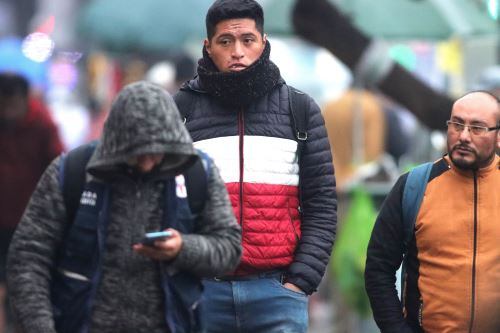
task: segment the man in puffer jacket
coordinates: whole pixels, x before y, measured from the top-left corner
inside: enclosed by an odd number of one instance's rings
[[[163,89],[150,83],[140,82],[126,86],[114,102],[102,135],[86,167],[86,183],[75,219],[69,222],[60,184],[62,157],[55,159],[42,176],[13,238],[8,257],[8,286],[15,315],[24,332],[68,332],[197,332],[201,330],[197,316],[201,293],[200,277],[217,275],[234,269],[239,260],[241,233],[232,212],[225,187],[214,164],[207,168],[207,198],[199,220],[193,221],[187,199],[184,174],[201,156],[194,148],[173,100]],[[150,245],[141,244],[145,232],[169,229],[173,236]],[[210,166],[211,161],[205,156],[202,161]]]
[[[235,271],[205,282],[206,312],[207,328],[210,333],[247,332],[306,332],[308,324],[308,296],[317,290],[330,256],[336,232],[336,199],[334,171],[328,138],[319,107],[309,96],[301,93],[304,103],[295,103],[307,116],[307,133],[301,133],[301,141],[296,135],[290,110],[290,93],[297,94],[285,84],[278,68],[270,59],[270,45],[263,31],[263,9],[255,0],[217,0],[209,9],[206,17],[207,37],[197,71],[198,77],[186,83],[174,97],[181,111],[186,117],[186,124],[197,147],[213,157],[226,184],[235,214],[242,228],[243,252],[241,263]]]

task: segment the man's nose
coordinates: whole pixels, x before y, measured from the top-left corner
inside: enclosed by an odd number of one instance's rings
[[[140,171],[145,173],[149,172],[155,167],[156,163],[156,162],[153,157],[147,156],[143,156],[145,157],[140,158],[138,162],[138,167]]]
[[[459,139],[462,141],[464,141],[469,142],[471,139],[471,134],[470,129],[467,125],[460,133],[459,135]]]
[[[244,55],[243,47],[242,47],[241,43],[237,41],[237,42],[234,43],[234,46],[232,54],[233,57],[239,59],[243,57]]]

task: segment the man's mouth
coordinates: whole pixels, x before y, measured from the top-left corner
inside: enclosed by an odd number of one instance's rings
[[[245,69],[246,67],[246,65],[239,63],[235,63],[237,64],[233,64],[229,67],[231,71],[232,70],[236,70],[236,71]]]
[[[471,148],[463,146],[456,146],[453,150],[458,152],[461,153],[474,153],[474,149],[473,151]]]

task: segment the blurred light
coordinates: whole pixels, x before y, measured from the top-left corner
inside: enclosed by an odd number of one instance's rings
[[[36,62],[44,62],[51,56],[54,49],[54,43],[50,36],[45,33],[35,32],[30,34],[23,40],[22,45],[22,51],[25,56],[30,59]]]
[[[57,55],[59,57],[66,61],[74,64],[80,60],[83,55],[81,52],[75,52],[65,51],[61,51],[63,52],[58,52]]]
[[[411,71],[415,70],[416,66],[417,59],[414,51],[409,47],[405,45],[399,44],[391,47],[389,51],[390,57],[408,70]]]
[[[446,147],[447,141],[445,134],[442,132],[436,131],[432,131],[430,137],[431,143],[434,149],[438,151],[445,151]]]
[[[497,0],[489,0],[488,3],[488,8],[489,14],[493,19],[498,20],[500,8],[499,7],[499,1]]]
[[[411,43],[411,49],[416,53],[421,53],[425,54],[430,52],[432,51],[432,47],[430,43],[428,42],[418,41],[414,41],[416,42]]]
[[[43,90],[47,82],[47,68],[46,63],[35,62],[27,57],[22,50],[22,40],[14,37],[7,37],[9,38],[0,39],[0,71],[8,71],[18,73],[23,75],[28,79],[35,89],[39,90]]]
[[[146,74],[146,80],[157,84],[163,87],[168,88],[173,84],[175,80],[176,70],[173,64],[169,62],[165,61],[166,62],[161,62],[156,64],[150,68]]]
[[[50,35],[53,31],[55,26],[55,17],[52,15],[38,27],[35,31],[38,32]]]
[[[61,60],[53,62],[50,67],[48,73],[50,82],[52,85],[61,86],[65,87],[71,90],[76,86],[78,79],[78,71],[76,67],[73,63],[67,62],[62,59]]]
[[[455,38],[448,41],[439,43],[437,47],[436,59],[438,68],[443,72],[452,75],[461,75],[463,70],[464,62],[462,51],[462,44],[460,40]]]
[[[271,60],[277,64],[281,72],[286,73],[290,80],[300,75],[300,69],[297,63],[297,58],[290,56],[291,50],[291,46],[284,41],[280,39],[274,38],[269,38],[272,48],[271,57],[270,55]]]
[[[330,88],[324,90],[321,100],[330,100],[339,98],[352,83],[352,75],[348,68],[328,51],[325,49],[319,49],[316,55],[315,64],[315,76],[320,80],[322,85],[328,86]]]

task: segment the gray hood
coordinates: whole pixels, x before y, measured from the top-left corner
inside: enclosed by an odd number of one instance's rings
[[[177,174],[184,170],[194,163],[197,157],[191,138],[183,122],[173,98],[161,87],[145,81],[128,84],[121,91],[113,103],[111,110],[104,126],[102,136],[90,161],[87,168],[88,172],[99,177],[109,177],[124,170],[127,160],[135,156],[143,154],[164,153],[165,157],[162,162],[155,170],[154,174]]]

